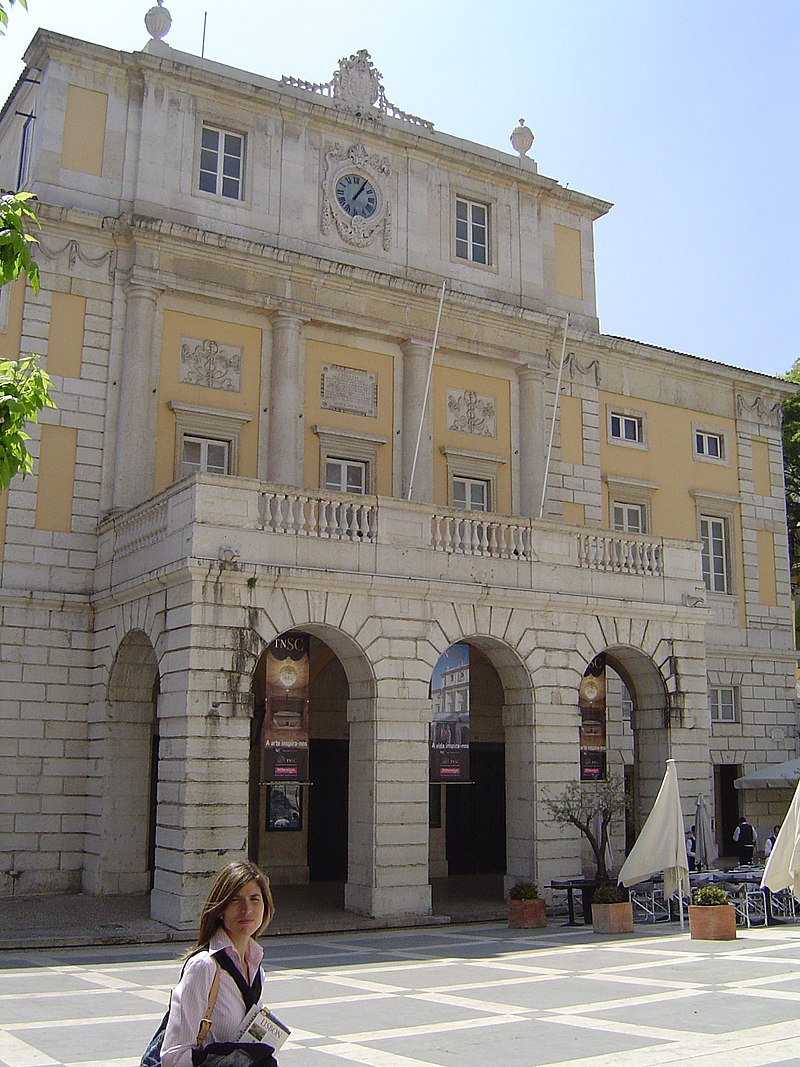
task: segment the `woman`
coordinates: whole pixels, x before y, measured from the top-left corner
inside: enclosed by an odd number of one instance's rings
[[[197,943],[189,954],[179,983],[171,995],[169,1014],[161,1052],[162,1067],[188,1067],[203,1062],[203,1054],[193,1056],[202,1020],[207,1011],[213,982],[219,967],[219,980],[211,1018],[211,1028],[200,1047],[234,1041],[244,1017],[253,1005],[260,1002],[263,977],[261,966],[263,951],[254,939],[270,922],[275,912],[267,876],[255,865],[247,860],[227,864],[215,878],[201,915]],[[264,1051],[266,1058],[254,1062],[275,1063]]]

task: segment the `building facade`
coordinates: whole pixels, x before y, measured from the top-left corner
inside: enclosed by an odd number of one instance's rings
[[[677,760],[688,817],[700,791],[710,798],[722,847],[738,810],[732,782],[742,772],[795,756],[794,660],[779,407],[791,386],[769,377],[601,333],[595,305],[593,223],[612,206],[539,174],[534,160],[452,138],[389,102],[380,75],[364,51],[342,60],[330,83],[261,77],[170,49],[150,15],[151,43],[128,54],[40,30],[26,53],[27,68],[0,115],[0,185],[31,188],[39,196],[41,292],[7,285],[0,296],[0,355],[42,352],[58,402],[31,431],[37,471],[0,497],[3,788],[0,892],[151,892],[152,915],[178,927],[193,923],[209,875],[228,858],[249,852],[279,884],[340,878],[348,910],[383,917],[431,912],[431,878],[485,870],[544,884],[581,871],[581,842],[550,821],[542,799],[577,779],[582,762],[580,682],[601,656],[608,693],[601,753],[610,773],[625,774],[639,823],[647,815],[669,755]],[[309,773],[295,790],[264,780],[261,744],[270,646],[285,634],[307,638]],[[470,785],[430,784],[431,676],[453,644],[468,645]],[[748,797],[748,816],[767,828],[784,793]]]

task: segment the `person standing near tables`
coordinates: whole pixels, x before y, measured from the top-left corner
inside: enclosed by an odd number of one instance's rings
[[[688,862],[690,871],[694,871],[697,869],[696,846],[696,829],[694,823],[686,834],[686,849]]]
[[[752,863],[757,842],[757,835],[753,826],[747,821],[745,817],[741,817],[738,824],[733,833],[733,840],[737,847],[740,865],[747,865]]]
[[[780,824],[773,826],[773,832],[767,839],[765,845],[765,858],[769,857],[777,839],[780,829]]]

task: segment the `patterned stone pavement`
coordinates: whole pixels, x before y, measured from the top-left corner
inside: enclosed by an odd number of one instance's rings
[[[585,928],[552,927],[545,931],[512,931],[500,923],[388,931],[366,931],[271,938],[266,941],[269,1004],[294,1031],[280,1057],[282,1067],[474,1067],[495,1063],[515,1067],[573,1064],[594,1067],[672,1064],[735,1067],[800,1064],[800,925],[742,930],[734,943],[693,942],[675,926],[638,927],[632,936],[600,937]],[[0,958],[0,1066],[5,1067],[133,1067],[162,1014],[181,949],[173,944],[8,950]]]

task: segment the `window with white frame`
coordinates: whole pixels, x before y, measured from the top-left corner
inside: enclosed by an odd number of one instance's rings
[[[645,427],[643,415],[616,410],[609,410],[609,437],[614,442],[635,445],[645,445]]]
[[[702,569],[704,584],[709,591],[728,594],[731,590],[729,521],[723,516],[700,515],[700,537],[702,544]]]
[[[695,428],[694,434],[695,446],[695,455],[700,458],[719,461],[726,461],[726,455],[724,434]]]
[[[350,493],[365,494],[367,490],[367,466],[366,462],[354,461],[329,456],[326,461],[325,474],[326,478],[325,485],[326,489],[341,492]]]
[[[462,197],[455,197],[455,257],[475,263],[487,265],[490,263],[490,208],[488,204],[476,202]]]
[[[16,188],[21,190],[26,185],[28,176],[35,115],[33,114],[25,114],[21,135],[18,169]]]
[[[490,486],[488,481],[484,480],[458,476],[454,476],[452,480],[452,502],[453,506],[473,511],[491,511],[490,500]]]
[[[218,474],[229,474],[229,442],[189,436],[183,436],[183,445],[182,476],[186,475],[196,471]]]
[[[612,522],[613,530],[640,534],[646,532],[646,510],[643,504],[614,500],[612,504]]]
[[[197,471],[216,474],[239,474],[239,448],[241,429],[253,417],[249,414],[202,407],[168,400],[168,406],[175,416],[175,440],[174,475],[176,479]]]
[[[623,721],[630,723],[632,722],[634,705],[633,699],[626,685],[623,682],[622,687],[621,705]]]
[[[201,191],[236,200],[242,199],[243,193],[244,139],[242,135],[209,125],[203,123],[201,136],[198,187]]]
[[[737,718],[737,695],[735,686],[728,687],[711,687],[710,694],[711,722],[735,722]]]

